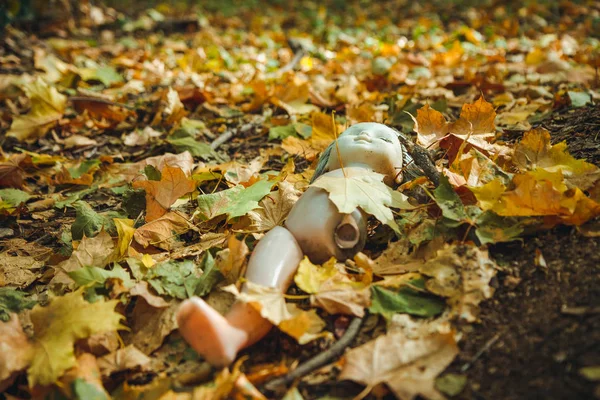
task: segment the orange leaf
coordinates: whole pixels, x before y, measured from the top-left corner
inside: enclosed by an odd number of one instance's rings
[[[450,132],[455,134],[458,136],[476,135],[482,137],[493,137],[495,134],[495,126],[494,122],[496,115],[493,105],[485,100],[482,96],[474,104],[464,104],[462,108],[459,120],[451,124],[450,125]]]
[[[133,188],[143,188],[146,192],[146,221],[149,222],[158,218],[165,214],[169,207],[180,197],[195,190],[195,182],[191,179],[187,178],[182,169],[178,167],[174,167],[166,166],[162,171],[161,181],[137,181],[133,183]]]
[[[438,111],[431,108],[427,103],[426,105],[417,110],[417,116],[415,120],[415,130],[418,134],[417,139],[418,143],[424,147],[428,148],[448,133],[448,124],[444,116]]]

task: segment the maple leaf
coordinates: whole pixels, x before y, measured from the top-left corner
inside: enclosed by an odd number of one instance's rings
[[[537,169],[543,169],[549,172],[562,172],[566,182],[571,187],[578,187],[583,190],[590,188],[594,183],[600,179],[600,169],[594,165],[582,160],[577,160],[568,153],[566,143],[562,142],[555,145],[551,145],[550,140],[550,133],[542,127],[526,132],[520,142],[516,144],[514,150],[513,161],[521,171],[533,171]]]
[[[440,314],[445,310],[445,305],[444,301],[437,297],[423,293],[425,281],[421,278],[415,278],[412,274],[408,274],[407,279],[397,287],[392,287],[388,284],[384,284],[375,285],[371,288],[372,292],[372,304],[369,310],[371,313],[383,315],[387,319],[391,319],[394,314],[399,313],[404,313],[424,317],[432,317]]]
[[[438,252],[435,258],[428,260],[420,269],[420,273],[433,278],[426,282],[425,287],[432,293],[448,298],[448,304],[452,307],[451,313],[470,322],[476,321],[479,302],[491,297],[495,290],[489,285],[496,272],[496,265],[489,257],[487,251],[483,251],[473,246],[447,246]]]
[[[406,196],[399,192],[395,191],[383,183],[384,175],[373,172],[367,172],[362,168],[345,168],[343,177],[330,173],[322,176],[310,185],[324,189],[329,192],[329,198],[336,206],[340,212],[349,214],[359,207],[365,212],[374,216],[381,222],[390,226],[394,231],[399,232],[399,228],[393,217],[390,207],[406,209],[415,208],[408,203]]]
[[[449,128],[448,124],[444,116],[438,111],[432,108],[427,104],[417,110],[417,117],[412,119],[415,121],[415,125],[414,129],[417,134],[417,140],[420,145],[426,148],[430,148],[435,143],[448,134]]]
[[[435,389],[435,379],[450,363],[458,353],[458,348],[452,334],[433,334],[413,339],[408,339],[402,330],[389,333],[358,347],[352,349],[345,354],[346,361],[339,378],[351,380],[367,385],[368,391],[380,383],[385,383],[400,400],[411,400],[419,395],[429,399],[443,399],[442,395]]]
[[[38,384],[45,385],[52,384],[68,369],[76,365],[76,361],[73,347],[76,340],[86,338],[95,333],[112,331],[124,328],[121,324],[122,315],[113,310],[119,301],[115,300],[107,301],[99,300],[94,303],[88,303],[83,298],[83,290],[78,291],[54,298],[47,307],[35,306],[31,313],[31,318],[34,330],[34,356],[28,369],[29,385],[33,386]]]
[[[304,257],[299,266],[296,274],[294,280],[298,287],[311,295],[311,305],[320,307],[332,314],[346,314],[355,315],[361,317],[364,315],[364,309],[370,305],[371,298],[369,288],[371,281],[372,275],[369,273],[364,274],[363,279],[359,281],[352,280],[350,276],[337,267],[335,258],[332,258],[321,266],[317,266],[311,263],[307,257]]]
[[[195,190],[195,181],[187,177],[181,168],[166,166],[161,172],[161,181],[136,181],[132,184],[134,188],[143,188],[146,192],[146,221],[150,222],[164,215],[172,204],[182,196]]]
[[[28,141],[37,139],[45,135],[50,128],[62,117],[66,108],[67,97],[58,92],[54,87],[50,87],[43,79],[38,77],[34,82],[24,85],[23,89],[29,98],[31,103],[31,109],[27,114],[15,117],[7,136],[14,137],[20,141]]]
[[[170,249],[175,236],[184,232],[190,229],[190,224],[186,217],[177,212],[168,212],[159,218],[149,222],[136,229],[133,236],[136,242],[145,247],[147,247],[151,245],[166,249],[166,250]]]
[[[300,114],[307,114],[319,109],[315,106],[307,103],[309,96],[309,86],[308,82],[294,76],[290,81],[276,87],[270,101],[274,105],[282,108],[291,115]]]
[[[264,179],[254,183],[247,188],[242,185],[238,185],[232,188],[211,194],[202,195],[198,196],[198,212],[200,217],[204,220],[209,220],[218,216],[226,214],[229,219],[245,215],[252,210],[260,206],[258,201],[271,192],[271,189],[275,182]]]
[[[259,208],[248,212],[247,215],[251,221],[250,229],[257,232],[261,232],[270,230],[276,226],[281,225],[300,196],[300,192],[295,189],[294,185],[286,181],[278,182],[278,190],[274,192],[259,202]]]
[[[463,105],[459,119],[450,125],[449,131],[455,135],[465,139],[469,136],[476,136],[484,138],[494,137],[496,131],[494,122],[496,115],[493,105],[485,100],[482,96],[472,104],[465,104]]]

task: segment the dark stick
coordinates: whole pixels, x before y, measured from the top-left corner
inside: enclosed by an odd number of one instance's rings
[[[264,387],[269,390],[274,391],[283,386],[287,386],[296,380],[327,364],[340,357],[348,346],[350,345],[358,333],[367,315],[366,313],[362,318],[356,317],[352,320],[343,336],[333,345],[327,350],[308,360],[286,376],[270,381]]]
[[[417,145],[402,135],[397,136],[401,143],[413,159],[414,163],[421,169],[434,185],[436,188],[439,184],[440,178],[440,173],[436,168],[427,149]]]

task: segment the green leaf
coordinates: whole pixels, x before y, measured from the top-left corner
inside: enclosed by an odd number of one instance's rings
[[[104,86],[109,87],[114,83],[123,82],[123,78],[113,67],[109,66],[101,66],[96,68],[83,68],[79,70],[79,72],[83,80],[87,81],[90,80],[100,81]]]
[[[396,290],[392,290],[375,285],[371,287],[372,295],[372,304],[370,308],[371,313],[379,314],[389,319],[396,313],[405,313],[422,317],[431,317],[441,314],[445,308],[446,304],[444,300],[436,296],[418,291],[408,286],[402,286]],[[424,287],[424,279],[418,279],[408,282],[419,289]]]
[[[435,201],[442,211],[443,216],[448,219],[455,222],[461,223],[468,219],[468,217],[463,204],[460,198],[449,183],[448,178],[442,175],[440,178],[440,185],[434,190],[433,195]]]
[[[86,160],[80,163],[78,166],[74,167],[68,168],[70,174],[73,179],[77,179],[100,165],[100,161],[96,159]]]
[[[201,272],[197,265],[192,260],[186,260],[181,262],[167,261],[157,264],[149,269],[144,279],[155,289],[158,294],[165,295],[181,299],[185,299],[194,293],[200,277]]]
[[[70,206],[77,201],[83,199],[88,195],[97,191],[98,189],[97,184],[90,187],[79,191],[71,193],[65,198],[62,200],[58,200],[62,198],[59,194],[54,195],[55,200],[54,207],[58,209],[62,209],[68,206]]]
[[[268,140],[273,140],[277,139],[282,140],[287,137],[296,135],[296,130],[293,123],[288,125],[271,127],[269,130],[269,135]]]
[[[239,185],[232,188],[215,193],[198,196],[198,212],[201,219],[208,220],[226,214],[229,219],[242,216],[259,206],[258,203],[263,197],[270,193],[272,187],[276,182],[263,179],[246,188],[245,186]]]
[[[464,389],[467,383],[467,376],[453,373],[449,373],[444,375],[437,378],[435,382],[435,388],[439,391],[451,397],[455,396],[461,393]]]
[[[213,288],[216,284],[223,280],[223,276],[217,267],[212,256],[210,252],[206,252],[206,254],[202,261],[203,265],[203,273],[197,281],[194,293],[191,293],[200,296],[204,296],[208,294]]]
[[[523,226],[514,218],[502,217],[491,211],[485,211],[476,220],[477,227],[475,233],[482,245],[490,243],[506,242],[518,240],[520,235],[524,230]]]
[[[25,309],[30,309],[37,304],[37,301],[27,298],[28,294],[8,287],[0,288],[0,320],[6,322],[10,319],[9,313],[18,313]]]
[[[71,227],[72,238],[75,240],[80,240],[84,235],[87,237],[93,237],[104,227],[114,227],[112,220],[95,212],[86,202],[79,200],[72,204],[76,211],[76,218]]]
[[[96,285],[104,285],[107,279],[112,278],[120,279],[126,287],[133,287],[134,283],[131,279],[129,273],[119,265],[117,263],[112,270],[107,270],[93,266],[85,266],[80,269],[67,273],[75,282],[79,286],[83,286],[95,284]]]
[[[208,143],[198,142],[195,138],[189,137],[176,137],[168,138],[167,142],[171,144],[175,149],[179,153],[186,151],[188,151],[194,156],[199,157],[205,160],[215,156],[215,153],[211,147]]]
[[[32,197],[25,192],[21,190],[17,189],[0,189],[0,209],[11,209],[16,207],[24,203]]]
[[[72,387],[75,399],[82,400],[108,400],[106,393],[102,391],[96,386],[81,378],[78,378],[73,382]]]
[[[160,181],[162,177],[162,176],[161,172],[157,170],[154,166],[150,165],[146,165],[144,169],[144,173],[148,179],[149,180],[156,181]]]
[[[590,93],[584,92],[582,92],[568,91],[568,96],[571,102],[571,106],[575,108],[583,107],[587,104],[592,102],[592,98]]]

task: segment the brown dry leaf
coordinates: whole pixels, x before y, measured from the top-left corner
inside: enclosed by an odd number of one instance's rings
[[[44,136],[57,122],[63,115],[66,108],[67,98],[56,90],[56,88],[49,86],[42,78],[38,77],[34,82],[24,85],[23,89],[29,98],[31,103],[31,109],[27,114],[14,117],[10,130],[5,135],[13,137],[20,141],[32,141]]]
[[[449,126],[449,131],[455,135],[465,140],[475,137],[482,138],[487,138],[494,137],[496,130],[494,120],[495,122],[496,113],[492,104],[487,102],[483,97],[481,97],[472,104],[464,104],[461,111],[460,118]]]
[[[180,168],[184,172],[186,176],[190,176],[194,166],[194,161],[190,151],[185,151],[179,154],[167,153],[158,156],[150,157],[134,164],[128,164],[123,167],[119,166],[117,168],[121,169],[121,174],[129,181],[133,180],[134,178],[139,177],[146,166],[150,165],[156,168],[160,173],[167,166]]]
[[[426,288],[433,293],[448,298],[447,302],[451,307],[451,315],[472,322],[477,321],[478,307],[479,303],[493,295],[494,289],[489,285],[496,272],[496,265],[489,257],[487,251],[480,250],[476,247],[464,245],[460,246],[453,246],[447,245],[444,249],[440,250],[436,257],[426,262],[420,269],[421,274],[433,277],[426,282]]]
[[[367,390],[371,389],[381,383],[385,383],[400,400],[411,400],[418,396],[422,396],[429,399],[445,399],[434,387],[435,379],[452,361],[459,352],[453,334],[433,334],[413,339],[408,339],[402,331],[391,332],[365,344],[349,351],[345,355],[346,361],[339,378],[356,381],[367,385]]]
[[[313,148],[310,142],[293,136],[289,136],[283,140],[281,145],[284,150],[290,154],[295,155],[301,156],[309,161],[314,161],[317,157],[320,151]]]
[[[3,158],[3,160],[0,164],[0,187],[5,188],[15,188],[19,189],[23,187],[25,172],[21,166],[32,157],[24,153],[20,154],[14,154],[7,158]]]
[[[23,330],[19,319],[16,314],[11,314],[10,320],[6,322],[0,321],[0,393],[7,387],[11,385],[13,374],[17,374],[28,366],[33,354],[33,350],[32,345]]]
[[[134,236],[135,241],[144,247],[147,247],[151,245],[168,250],[171,248],[172,243],[177,235],[189,230],[190,224],[185,216],[177,212],[169,212],[161,217],[142,226],[135,231]]]
[[[264,81],[253,81],[250,85],[251,90],[252,89],[253,93],[252,102],[241,105],[241,110],[244,112],[254,112],[260,110],[266,102],[268,102],[270,95],[268,90]]]
[[[353,106],[348,108],[346,115],[350,122],[350,125],[362,122],[383,122],[383,114],[372,104],[366,103],[359,106]]]
[[[166,166],[161,172],[161,181],[137,181],[133,182],[133,188],[143,188],[146,192],[146,221],[150,222],[164,215],[172,204],[182,196],[195,190],[195,181],[187,177],[181,168]]]
[[[373,273],[377,275],[389,275],[413,271],[417,271],[425,260],[416,253],[410,253],[411,243],[407,240],[401,240],[403,239],[388,244],[388,246],[378,258],[373,261]]]
[[[115,246],[113,241],[108,233],[102,230],[99,234],[92,238],[84,236],[76,249],[72,253],[70,258],[55,267],[55,274],[50,283],[51,286],[63,285],[70,286],[73,284],[73,280],[69,277],[67,273],[77,270],[85,266],[91,266],[103,268],[112,260],[115,252]]]
[[[26,256],[12,256],[6,251],[1,253],[0,254],[0,287],[6,286],[8,285],[22,288],[28,286],[41,276],[40,269],[44,266],[43,262],[37,261],[34,257]]]
[[[66,150],[67,149],[80,147],[97,146],[98,142],[95,140],[85,136],[76,134],[69,137],[63,141]]]
[[[212,171],[217,169],[223,172],[223,175],[226,180],[234,185],[248,183],[254,178],[257,178],[267,159],[261,156],[255,158],[248,163],[241,163],[235,160],[221,165],[216,168],[211,168]]]
[[[345,282],[339,282],[335,277],[324,282],[319,288],[319,292],[311,296],[311,305],[322,308],[330,314],[340,314],[353,315],[359,317],[363,317],[365,313],[365,309],[371,305],[371,291],[368,285],[362,288],[352,288]]]
[[[600,169],[594,165],[582,160],[575,159],[567,151],[567,146],[564,141],[555,145],[551,145],[550,140],[550,133],[543,128],[536,128],[536,129],[526,132],[520,142],[516,144],[514,150],[513,161],[521,171],[532,171],[539,168],[551,172],[561,171],[564,176],[566,182],[569,187],[578,187],[583,190],[590,188],[594,183],[600,179]]]
[[[343,131],[343,127],[334,122],[334,119],[332,115],[319,112],[316,112],[311,114],[312,130],[312,134],[309,140],[312,148],[320,152],[326,149]]]
[[[318,108],[311,104],[307,104],[309,97],[309,83],[297,77],[294,77],[285,83],[277,86],[274,90],[273,95],[269,101],[274,105],[282,108],[291,115],[300,114],[307,114],[318,110]]]
[[[149,287],[147,281],[140,281],[135,284],[129,291],[131,296],[139,296],[143,298],[150,306],[157,308],[164,308],[169,306],[169,303],[161,297],[150,292]]]
[[[188,114],[185,108],[179,97],[178,92],[170,87],[163,97],[161,104],[161,108],[155,116],[151,124],[154,126],[160,124],[173,125],[180,122],[182,118]]]
[[[429,148],[449,133],[449,126],[444,116],[438,111],[432,108],[427,103],[426,105],[417,110],[417,117],[413,118],[415,122],[414,130],[417,132],[417,141],[422,147]]]
[[[156,308],[150,305],[145,301],[138,301],[135,306],[128,321],[130,328],[130,332],[123,333],[123,338],[126,344],[130,344],[134,345],[144,353],[148,355],[160,347],[165,337],[177,328],[176,313],[179,307],[180,302],[176,300],[171,300],[168,307],[164,308]]]
[[[86,112],[92,117],[99,120],[103,119],[110,122],[115,125],[126,120],[130,116],[135,114],[135,113],[122,105],[102,98],[88,97],[71,97],[70,100],[73,105],[73,107],[79,114]]]
[[[215,257],[215,262],[216,266],[223,276],[224,276],[227,283],[236,283],[245,270],[245,267],[247,263],[247,257],[249,253],[248,247],[243,239],[239,240],[233,235],[229,237],[227,244],[228,248],[218,252]]]
[[[112,373],[135,369],[142,367],[142,368],[150,363],[151,359],[133,345],[130,345],[117,350],[98,359],[97,361],[100,372],[103,377],[109,377]]]
[[[293,206],[300,197],[300,192],[296,190],[293,184],[287,181],[278,182],[278,190],[274,191],[259,202],[260,208],[250,211],[247,215],[251,222],[249,229],[255,232],[264,232],[282,224]]]

